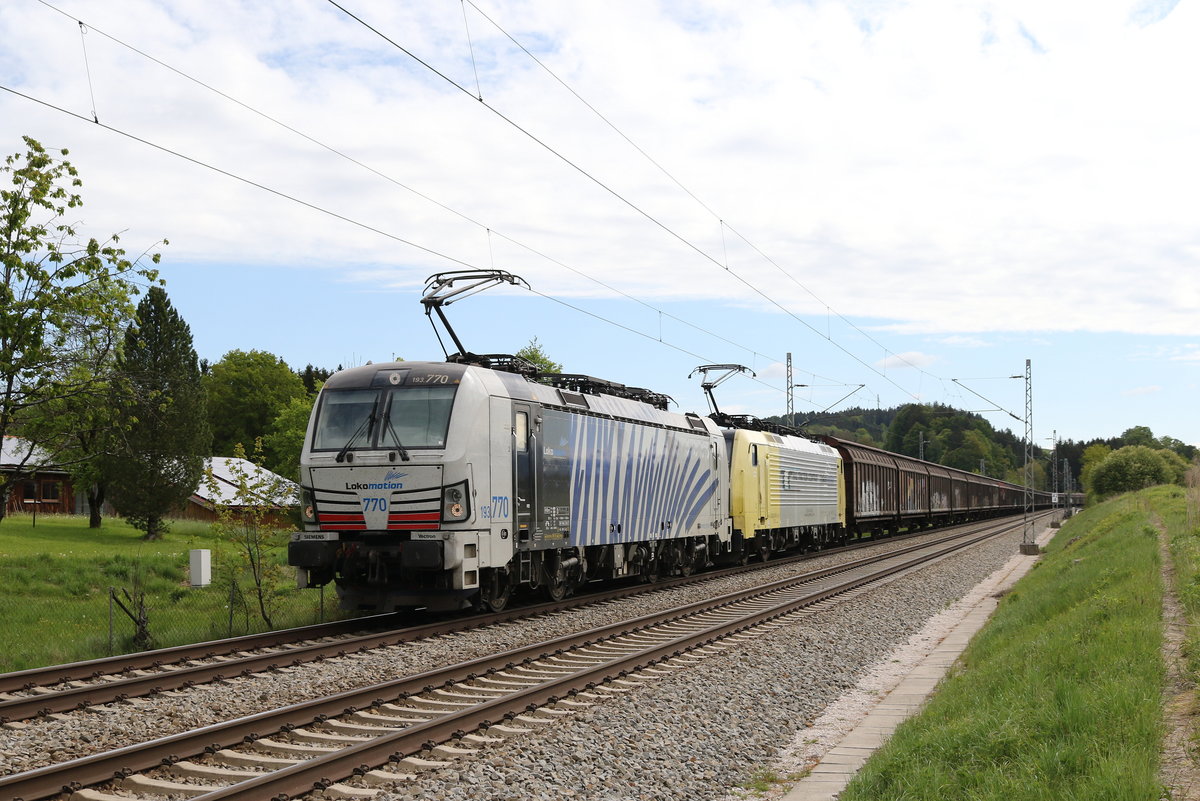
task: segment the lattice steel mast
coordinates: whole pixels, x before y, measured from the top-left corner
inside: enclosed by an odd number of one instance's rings
[[[1035,555],[1040,551],[1034,539],[1033,531],[1034,494],[1033,483],[1034,462],[1033,447],[1031,360],[1026,358],[1025,367],[1025,427],[1024,442],[1025,446],[1024,483],[1024,519],[1023,540],[1020,547],[1021,554]]]

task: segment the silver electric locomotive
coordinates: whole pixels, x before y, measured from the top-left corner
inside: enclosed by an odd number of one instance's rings
[[[343,608],[385,611],[409,608],[448,610],[480,605],[499,610],[518,586],[540,589],[553,599],[592,579],[688,573],[731,546],[726,438],[710,419],[667,411],[666,396],[582,376],[557,375],[529,378],[521,373],[462,363],[398,362],[359,367],[337,373],[326,382],[314,407],[301,460],[303,530],[293,534],[288,555],[303,587],[335,582]]]

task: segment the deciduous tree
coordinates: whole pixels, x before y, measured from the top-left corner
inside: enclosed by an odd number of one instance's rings
[[[315,400],[314,396],[305,396],[291,399],[272,423],[268,434],[263,439],[264,450],[273,454],[272,461],[268,462],[268,466],[272,471],[293,481],[300,481],[299,461],[305,438],[309,419]]]
[[[563,369],[561,364],[553,361],[546,353],[543,347],[535,336],[527,345],[517,351],[516,356],[524,359],[534,365],[540,372],[549,373],[560,373]]]
[[[1161,453],[1143,445],[1125,446],[1112,452],[1090,472],[1090,487],[1098,496],[1104,497],[1123,492],[1132,491],[1159,484],[1171,482],[1174,477]]]
[[[220,361],[212,365],[204,380],[213,435],[213,454],[230,456],[236,444],[252,448],[255,440],[266,435],[272,423],[290,400],[307,394],[301,377],[294,373],[282,359],[269,352],[233,350],[225,354]],[[268,459],[273,461],[277,454],[267,453]]]
[[[115,234],[103,243],[93,239],[81,240],[74,221],[67,218],[83,205],[77,190],[83,185],[74,166],[61,158],[67,150],[50,151],[34,140],[24,136],[25,153],[7,156],[0,172],[0,268],[0,438],[13,433],[38,440],[24,453],[57,462],[66,444],[63,428],[37,428],[34,421],[49,419],[46,410],[51,403],[100,395],[113,349],[132,310],[132,298],[138,294],[138,280],[157,281],[157,271],[142,264],[144,257],[157,264],[158,253],[129,259]],[[19,472],[0,475],[0,516],[2,520],[10,487],[21,476]]]
[[[274,626],[284,568],[280,554],[286,546],[289,527],[281,527],[278,520],[280,509],[295,503],[295,487],[261,467],[263,453],[261,440],[256,440],[251,462],[240,442],[234,446],[233,461],[229,462],[226,480],[232,482],[232,489],[225,489],[209,469],[205,479],[215,500],[216,520],[212,528],[215,535],[232,545],[232,551],[222,551],[220,557],[224,568],[221,572],[241,591],[237,595],[246,596],[242,584],[248,583],[258,615],[268,627]]]

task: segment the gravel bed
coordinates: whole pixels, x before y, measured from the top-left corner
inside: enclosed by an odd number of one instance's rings
[[[855,684],[858,677],[937,613],[963,595],[1016,554],[1019,532],[947,559],[753,641],[587,711],[537,734],[489,750],[488,757],[425,773],[379,797],[391,801],[435,798],[448,800],[478,798],[540,801],[566,798],[588,801],[683,799],[720,799],[740,796],[739,788],[830,703]]]
[[[937,611],[960,596],[1014,552],[1019,533],[951,558],[915,576],[899,578],[882,590],[845,603],[790,630],[762,640],[555,726],[553,736],[522,741],[519,750],[495,749],[496,760],[428,773],[394,798],[581,798],[594,799],[716,797],[747,776],[748,756],[766,760],[777,745],[853,682],[853,676]],[[286,669],[276,674],[244,678],[0,728],[0,775],[15,773],[192,729],[224,720],[388,680],[671,607],[809,570],[858,558],[862,551],[820,557],[799,566],[780,567],[585,608]],[[890,551],[913,544],[912,539],[879,546]],[[675,719],[685,709],[687,720]]]

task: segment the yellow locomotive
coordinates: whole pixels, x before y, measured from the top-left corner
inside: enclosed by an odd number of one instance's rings
[[[801,437],[761,430],[728,427],[724,431],[730,463],[730,507],[735,539],[740,535],[748,552],[756,551],[766,559],[770,553],[797,547],[814,548],[839,540],[845,533],[845,487],[841,458],[836,448]]]

